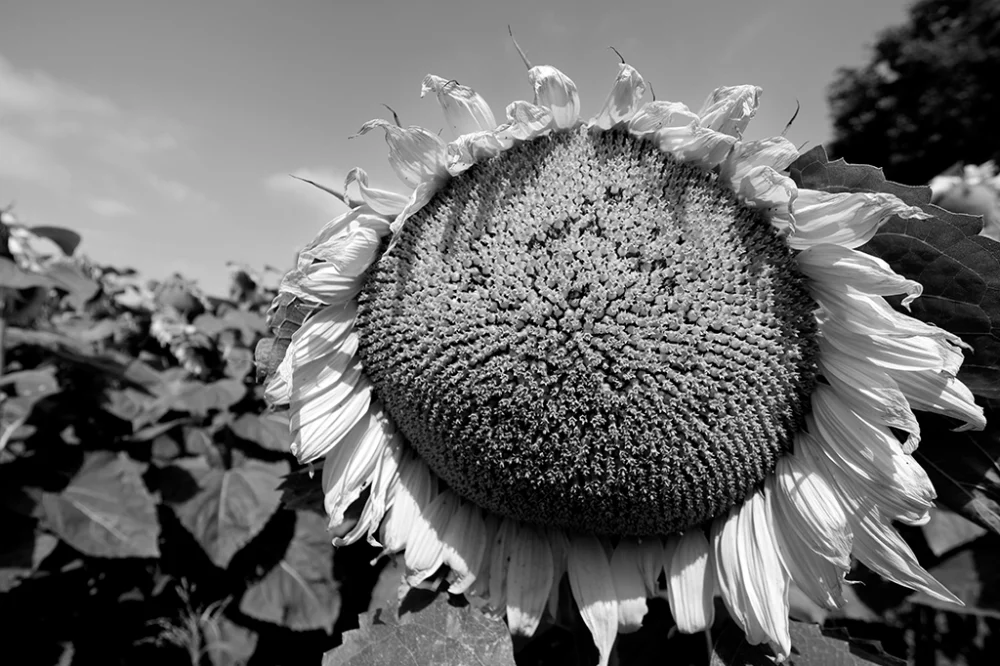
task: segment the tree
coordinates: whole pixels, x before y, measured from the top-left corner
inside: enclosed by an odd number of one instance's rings
[[[828,93],[834,124],[834,137],[828,152],[849,162],[881,165],[890,180],[922,185],[957,162],[977,164],[1000,156],[1000,0],[918,0],[910,9],[908,23],[879,32],[870,63],[860,68],[841,68]]]

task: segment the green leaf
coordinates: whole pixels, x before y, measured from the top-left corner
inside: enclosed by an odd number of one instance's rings
[[[72,255],[79,245],[82,239],[80,235],[76,232],[65,228],[52,226],[37,226],[27,228],[34,235],[48,239],[54,243],[67,255]]]
[[[170,404],[171,408],[183,411],[187,411],[197,415],[205,415],[212,409],[223,410],[227,409],[241,400],[247,393],[247,385],[241,380],[229,378],[206,384],[200,382],[186,381],[180,383],[171,397]]]
[[[172,505],[180,521],[202,546],[213,562],[221,568],[226,568],[234,555],[264,528],[266,523],[279,507],[280,493],[277,489],[281,476],[289,471],[286,462],[268,463],[248,459],[242,467],[225,470],[212,467],[204,457],[175,460],[173,466],[188,473],[198,483],[199,491],[183,502]]]
[[[225,373],[227,377],[233,378],[241,381],[250,373],[253,368],[253,352],[247,348],[243,347],[233,347],[225,356]]]
[[[964,602],[963,606],[935,599],[921,592],[915,593],[908,598],[911,602],[955,613],[1000,619],[1000,536],[989,533],[928,570],[933,576]]]
[[[952,424],[943,418],[927,414],[918,414],[922,437],[921,444],[913,455],[927,472],[938,494],[938,501],[954,511],[983,527],[1000,535],[1000,411],[986,407],[987,428],[983,431],[951,432]]]
[[[939,557],[948,552],[956,549],[977,539],[987,532],[984,528],[956,513],[951,511],[935,507],[930,510],[931,520],[921,528],[925,538],[934,555]]]
[[[431,663],[437,666],[514,666],[513,647],[509,630],[502,621],[489,618],[471,606],[459,607],[451,604],[447,594],[439,594],[431,604],[417,611],[411,611],[400,617],[398,601],[388,607],[359,615],[360,628],[343,633],[343,644],[324,655],[322,666],[381,666],[388,663],[397,666],[424,666]]]
[[[254,631],[236,624],[227,618],[222,617],[202,628],[205,634],[205,651],[213,666],[243,666],[249,663],[257,645],[258,637]]]
[[[47,277],[43,275],[26,271],[17,266],[12,260],[4,257],[0,257],[0,287],[12,289],[25,289],[33,287],[49,287],[53,286],[52,281]]]
[[[48,527],[59,537],[84,554],[102,557],[159,557],[158,541],[160,529],[156,513],[156,502],[143,483],[140,465],[123,454],[101,451],[89,454],[81,469],[61,493],[44,493],[41,501]]]
[[[97,294],[100,289],[100,285],[92,279],[74,262],[70,260],[59,260],[48,263],[44,268],[44,275],[51,280],[52,286],[67,291],[67,299],[74,308],[80,309]]]
[[[322,629],[330,634],[339,614],[340,604],[338,586],[333,577],[333,547],[326,529],[326,519],[311,513],[298,511],[294,536],[282,560],[261,580],[250,587],[245,593],[240,606],[240,611],[251,617],[298,630]]]
[[[976,395],[1000,400],[1000,243],[981,235],[982,218],[948,212],[930,203],[930,189],[926,187],[904,186],[885,180],[880,169],[864,165],[852,165],[840,160],[829,162],[821,146],[801,155],[788,171],[799,186],[832,192],[855,191],[888,192],[934,216],[924,220],[891,218],[862,249],[886,261],[898,273],[923,284],[923,295],[912,303],[912,315],[920,320],[933,323],[958,335],[974,349],[967,355],[959,376]]]
[[[0,545],[0,593],[7,592],[33,573],[41,563],[54,549],[58,542],[56,538],[37,529],[37,521],[32,518],[3,511],[2,515],[4,523],[4,537]]]
[[[37,399],[57,393],[60,389],[56,376],[56,367],[51,366],[43,368],[39,368],[9,373],[0,378],[0,386],[14,385],[16,394],[21,397],[31,397]]]
[[[230,427],[234,434],[243,439],[254,442],[267,449],[275,451],[290,452],[290,438],[289,423],[287,415],[274,413],[261,415],[246,413],[235,420]]]
[[[790,666],[868,666],[875,664],[882,666],[905,666],[905,661],[888,654],[877,641],[855,639],[842,628],[823,628],[818,625],[792,621],[789,626],[793,652],[784,663]],[[747,642],[743,633],[735,623],[727,619],[718,632],[718,638],[714,644],[711,662],[711,666],[765,666],[773,663],[763,646],[752,646]]]

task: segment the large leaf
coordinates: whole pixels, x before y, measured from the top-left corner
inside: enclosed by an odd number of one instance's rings
[[[932,598],[923,593],[915,593],[909,598],[913,602],[952,612],[1000,619],[1000,536],[989,534],[978,539],[968,547],[962,549],[930,569],[931,574],[966,604],[961,606]]]
[[[979,525],[1000,534],[1000,412],[987,406],[985,410],[988,425],[984,431],[952,432],[949,424],[944,418],[923,414],[918,415],[923,439],[914,455],[930,476],[941,503]]]
[[[61,493],[44,493],[41,501],[48,527],[59,537],[84,554],[103,557],[159,557],[158,541],[160,529],[156,513],[156,502],[143,483],[140,465],[123,454],[101,451],[89,454],[80,470]]]
[[[986,533],[985,529],[977,524],[952,511],[942,509],[935,507],[930,510],[931,520],[922,527],[923,534],[933,554],[938,557],[974,541]]]
[[[471,606],[457,607],[449,603],[447,594],[439,594],[431,604],[418,611],[411,611],[400,617],[398,601],[388,607],[359,615],[360,628],[343,633],[343,645],[325,653],[322,666],[424,666],[430,664],[437,666],[514,666],[512,640],[508,629],[502,621],[489,618]]]
[[[322,629],[330,633],[339,614],[340,602],[337,585],[333,577],[333,547],[326,529],[326,520],[312,513],[298,511],[295,532],[283,558],[264,578],[250,587],[245,593],[240,606],[240,611],[252,617],[298,630]]]
[[[48,287],[53,286],[52,280],[43,275],[26,271],[17,266],[12,260],[4,257],[0,257],[0,287],[12,289],[24,289],[32,287]]]
[[[288,415],[274,413],[261,415],[246,413],[235,420],[230,427],[234,434],[241,438],[254,442],[267,449],[289,453],[290,447],[290,438]]]
[[[71,260],[56,260],[47,264],[44,269],[44,274],[52,281],[52,285],[67,292],[67,299],[73,307],[80,309],[97,294],[100,289],[100,285],[86,274],[81,267]]]
[[[48,239],[54,243],[67,255],[72,255],[81,242],[81,236],[76,232],[65,228],[52,226],[35,226],[28,229],[34,235]]]
[[[249,460],[241,467],[225,470],[212,467],[204,457],[175,460],[174,466],[188,473],[197,482],[199,489],[195,495],[180,503],[173,503],[179,519],[202,546],[212,561],[221,568],[226,568],[234,555],[262,530],[268,520],[278,508],[281,494],[277,489],[281,476],[288,472],[288,464],[284,462],[271,463]]]
[[[784,663],[790,666],[870,666],[876,664],[883,666],[905,666],[905,661],[886,653],[879,642],[852,638],[841,628],[823,628],[818,625],[794,621],[789,624],[792,643],[792,653]],[[765,666],[773,663],[763,648],[748,644],[741,630],[730,620],[726,620],[718,634],[718,638],[713,646],[711,666]]]
[[[257,646],[258,636],[254,631],[236,624],[225,617],[220,617],[203,628],[206,644],[204,650],[213,666],[243,666],[249,663]]]
[[[37,530],[36,519],[4,511],[0,515],[4,522],[4,537],[0,544],[0,593],[8,591],[14,587],[24,578],[32,574],[43,560],[50,554],[59,541],[51,535]]]
[[[881,170],[869,166],[848,164],[842,160],[830,162],[821,146],[801,156],[788,170],[800,187],[836,192],[851,191],[874,191],[894,194],[910,205],[918,206],[933,218],[922,220],[891,218],[862,249],[887,261],[895,271],[922,284],[924,288],[923,295],[912,303],[912,315],[924,321],[931,322],[958,335],[973,348],[962,366],[960,377],[977,395],[1000,400],[1000,243],[980,235],[982,228],[982,218],[948,212],[930,203],[930,188],[904,186],[884,180]]]

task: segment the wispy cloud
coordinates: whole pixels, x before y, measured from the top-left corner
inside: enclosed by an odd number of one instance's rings
[[[337,198],[309,184],[292,177],[294,175],[340,191],[343,186],[345,172],[338,172],[329,167],[302,167],[290,173],[276,173],[265,178],[264,183],[269,192],[327,215],[334,215],[344,211],[344,206]]]
[[[119,200],[112,198],[92,198],[87,203],[88,208],[102,217],[113,218],[129,216],[134,215],[136,211],[129,205]]]
[[[147,111],[124,108],[109,98],[90,92],[41,72],[17,68],[0,54],[0,176],[23,182],[29,181],[56,191],[62,196],[76,196],[78,200],[88,200],[86,194],[109,183],[120,188],[133,188],[138,181],[165,180],[157,172],[162,158],[171,156],[184,141],[184,132],[178,124]],[[174,201],[197,201],[193,187],[172,181],[173,188],[158,188],[159,195]]]

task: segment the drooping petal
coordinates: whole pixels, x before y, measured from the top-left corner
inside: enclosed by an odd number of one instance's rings
[[[597,537],[583,534],[571,536],[567,556],[567,571],[571,589],[579,607],[581,615],[592,636],[599,653],[599,666],[607,666],[618,631],[618,610],[617,593],[614,586],[611,568],[606,552]]]
[[[824,288],[843,291],[843,287],[851,287],[866,294],[882,296],[905,294],[902,305],[907,308],[914,299],[921,295],[923,287],[920,283],[906,278],[898,274],[882,259],[866,253],[833,244],[817,244],[799,253],[796,258],[800,271],[807,277],[814,281],[822,284]]]
[[[714,620],[714,571],[710,566],[710,545],[703,531],[699,529],[689,529],[677,539],[672,556],[667,567],[667,596],[678,630],[683,633],[696,633],[709,628]]]
[[[508,518],[503,518],[493,536],[490,553],[489,580],[489,605],[498,610],[505,608],[507,604],[507,578],[510,566],[510,553],[518,526],[516,522]]]
[[[550,110],[552,117],[552,126],[556,129],[567,129],[575,126],[579,118],[579,97],[575,83],[558,69],[547,65],[541,65],[530,68],[528,72],[529,80],[534,88],[534,104]]]
[[[746,142],[738,142],[720,168],[720,178],[729,181],[733,191],[740,191],[742,181],[754,167],[766,166],[778,172],[784,171],[798,156],[798,151],[792,143],[783,137],[773,137],[764,139]]]
[[[683,103],[662,101],[652,101],[642,106],[629,121],[628,128],[630,133],[640,138],[653,134],[664,128],[688,126],[698,121],[698,116]]]
[[[654,537],[642,538],[638,544],[639,569],[646,587],[647,597],[654,597],[660,592],[659,581],[661,575],[664,571],[664,565],[666,561],[663,543],[659,538]]]
[[[386,553],[396,553],[407,547],[407,539],[418,514],[426,507],[437,493],[437,484],[425,462],[415,455],[405,455],[399,463],[399,475],[389,492],[391,496],[388,501],[389,507],[380,531],[380,541],[383,545]]]
[[[369,487],[369,496],[355,526],[345,536],[333,538],[333,546],[338,547],[354,543],[365,533],[370,546],[383,547],[374,537],[385,516],[392,498],[390,493],[399,478],[399,465],[403,455],[404,445],[402,438],[398,433],[394,433],[382,448],[371,476],[372,481]],[[373,411],[381,411],[381,406],[372,406]]]
[[[452,580],[448,591],[453,594],[463,594],[473,584],[481,566],[487,544],[487,534],[485,522],[478,507],[461,500],[452,515],[442,538],[443,546],[443,561],[450,569],[449,580]]]
[[[728,516],[717,518],[713,523],[711,536],[714,547],[713,551],[716,577],[722,597],[733,618],[743,629],[750,644],[769,643],[780,659],[787,657],[790,651],[790,638],[788,620],[788,600],[789,576],[781,561],[774,536],[773,516],[762,492],[758,491],[749,496],[742,505],[732,510]]]
[[[436,95],[444,113],[446,121],[457,137],[476,132],[491,131],[497,126],[493,113],[484,99],[471,88],[459,84],[455,81],[429,74],[423,80],[421,91],[421,98],[428,92],[432,92]]]
[[[477,132],[464,135],[449,144],[447,148],[447,167],[450,174],[456,176],[465,171],[475,164],[498,155],[503,150],[503,146],[493,131],[489,132]]]
[[[707,169],[712,169],[724,160],[736,142],[735,137],[702,127],[694,124],[680,127],[666,127],[656,132],[655,136],[659,149],[672,155],[682,162],[697,164]]]
[[[645,93],[646,88],[644,80],[637,70],[625,63],[621,63],[615,82],[599,114],[589,121],[590,125],[606,130],[622,122],[629,121],[635,113]]]
[[[749,85],[719,87],[709,95],[698,114],[702,126],[718,132],[740,138],[750,120],[756,113],[760,95],[762,91],[760,87]]]
[[[917,336],[881,335],[873,330],[860,332],[856,329],[864,324],[860,321],[850,322],[855,330],[851,330],[836,318],[821,314],[818,318],[823,337],[844,354],[888,370],[916,371],[927,370],[955,375],[963,359],[961,351],[948,336],[952,335],[941,329],[939,336]]]
[[[842,580],[849,570],[852,535],[845,512],[838,498],[819,473],[811,469],[800,455],[786,455],[780,459],[774,474],[766,480],[770,488],[768,495],[776,521],[775,527],[782,558],[793,580],[810,599],[823,607],[833,609],[843,605]]]
[[[450,491],[446,490],[438,495],[424,508],[415,514],[407,537],[404,558],[407,570],[406,580],[410,586],[418,585],[435,573],[444,562],[444,546],[443,538],[448,525],[459,503],[459,498]]]
[[[902,446],[904,453],[912,453],[920,441],[920,428],[907,397],[887,371],[877,366],[844,354],[834,347],[822,336],[819,340],[820,352],[818,362],[820,372],[831,386],[836,389],[843,400],[855,411],[880,424],[907,432],[909,436]]]
[[[934,412],[966,422],[955,431],[980,430],[985,429],[986,423],[983,407],[975,403],[973,394],[965,384],[948,372],[918,371],[913,372],[889,371],[890,375],[895,381],[913,409]]]
[[[363,135],[376,128],[384,130],[386,141],[389,146],[388,162],[403,183],[413,188],[424,182],[447,177],[446,160],[446,144],[436,135],[420,127],[401,128],[383,119],[374,119],[364,123],[357,135]]]
[[[346,509],[361,496],[362,492],[370,483],[383,450],[395,433],[395,428],[382,411],[369,410],[368,414],[358,422],[326,456],[323,465],[322,483],[325,509],[330,519],[330,529],[336,529],[344,522]]]
[[[549,109],[524,101],[514,101],[506,108],[507,123],[498,127],[494,134],[504,149],[511,147],[517,141],[524,141],[532,139],[546,132],[552,124],[552,113]]]
[[[637,542],[631,538],[623,538],[615,549],[610,561],[611,570],[618,601],[618,633],[631,633],[639,629],[647,612],[647,587],[641,567],[640,550]]]
[[[507,574],[507,618],[511,632],[528,636],[533,635],[540,623],[553,583],[554,572],[551,549],[546,535],[537,528],[521,525],[514,533],[509,547],[510,559]]]
[[[394,192],[368,187],[368,174],[358,166],[350,170],[345,179],[344,189],[346,192],[352,183],[357,183],[362,200],[377,213],[384,215],[395,216],[405,207],[408,197]]]
[[[749,205],[767,214],[773,227],[786,236],[793,230],[794,222],[791,210],[798,193],[798,189],[793,180],[780,174],[769,166],[759,166],[751,169],[741,181],[736,194]]]
[[[788,239],[789,246],[799,251],[823,243],[830,243],[849,248],[856,248],[868,242],[882,225],[892,216],[899,216],[905,219],[925,219],[931,216],[916,207],[907,205],[892,194],[865,192],[841,193],[831,193],[805,189],[800,189],[793,207],[795,227]]]

